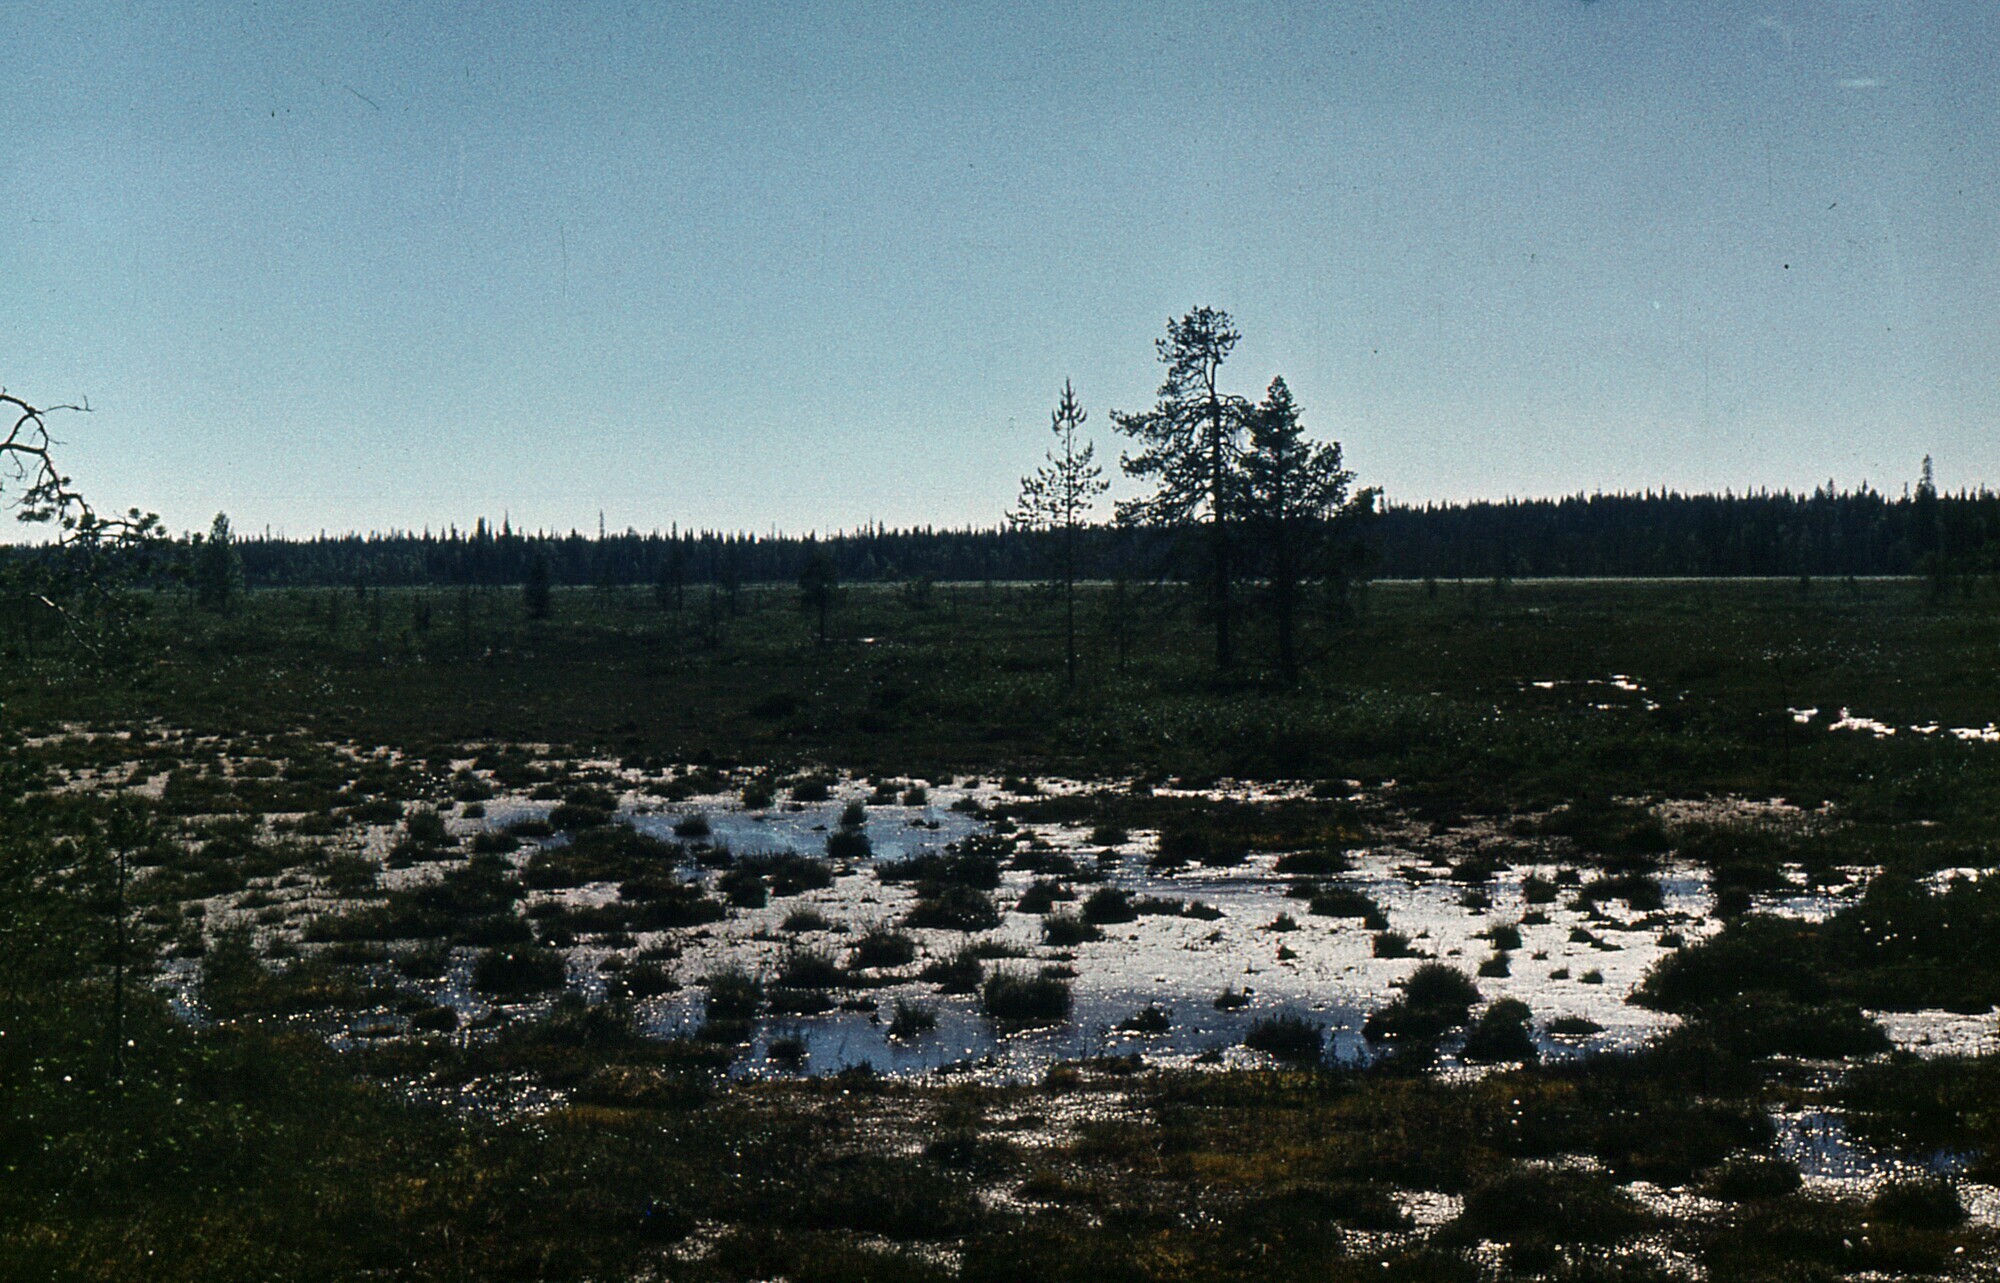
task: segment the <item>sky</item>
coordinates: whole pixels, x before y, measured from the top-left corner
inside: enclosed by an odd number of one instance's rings
[[[1222,382],[1250,398],[1282,374],[1316,436],[1340,441],[1358,477],[1401,503],[1671,487],[1682,491],[1870,484],[1898,494],[1930,454],[1944,489],[2000,482],[2000,8],[1987,0],[1414,0],[1320,4],[102,4],[68,1],[1,6],[0,386],[35,403],[89,402],[56,422],[65,468],[100,507],[156,509],[177,530],[227,511],[238,531],[436,529],[504,516],[526,528],[810,529],[996,523],[1050,443],[1049,410],[1072,379],[1103,459],[1120,453],[1109,411],[1149,408],[1162,376],[1153,347],[1169,319],[1202,304],[1227,310],[1243,335]]]

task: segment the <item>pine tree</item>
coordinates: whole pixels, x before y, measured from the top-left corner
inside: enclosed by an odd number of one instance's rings
[[[1067,379],[1050,425],[1057,442],[1047,453],[1047,464],[1022,480],[1018,505],[1007,517],[1016,529],[1050,532],[1055,538],[1055,569],[1065,608],[1065,669],[1067,686],[1075,687],[1077,664],[1075,593],[1079,572],[1079,533],[1087,524],[1093,500],[1109,487],[1094,459],[1094,444],[1079,441],[1078,432],[1087,415],[1076,399],[1071,383]]]
[[[1111,412],[1114,426],[1144,447],[1137,454],[1121,456],[1121,466],[1129,476],[1153,479],[1158,487],[1152,496],[1119,504],[1120,521],[1176,527],[1194,523],[1206,529],[1217,667],[1227,670],[1233,662],[1231,623],[1234,568],[1230,507],[1246,403],[1219,391],[1218,370],[1240,338],[1227,313],[1200,306],[1178,321],[1169,320],[1167,336],[1156,343],[1159,358],[1168,370],[1153,410],[1137,413]]]

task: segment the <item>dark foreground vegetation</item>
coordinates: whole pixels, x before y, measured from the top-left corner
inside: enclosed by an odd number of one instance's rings
[[[1084,590],[1078,681],[1068,682],[1058,602],[1027,588],[847,589],[829,609],[826,642],[791,590],[757,589],[664,611],[649,592],[555,588],[540,620],[517,589],[255,591],[218,613],[165,594],[125,599],[126,621],[97,656],[26,625],[0,635],[7,730],[0,819],[0,1276],[42,1279],[980,1279],[1799,1280],[1992,1277],[1995,1235],[1966,1214],[1961,1183],[2000,1179],[1999,1078],[1991,1058],[1892,1055],[1870,1010],[1989,1011],[2000,998],[2000,896],[1993,891],[2000,746],[1950,734],[1993,719],[2000,602],[1911,582],[1381,586],[1308,620],[1297,681],[1246,664],[1219,682],[1195,608],[1176,591]],[[1301,884],[1298,920],[1369,923],[1382,909],[1338,882],[1346,852],[1401,824],[1452,850],[1469,895],[1520,845],[1556,852],[1576,876],[1546,896],[1648,911],[1668,860],[1690,861],[1713,894],[1720,929],[1668,956],[1637,995],[1682,1023],[1640,1050],[1563,1061],[1533,1055],[1531,1011],[1483,999],[1471,965],[1422,964],[1370,1017],[1387,1053],[1364,1069],[1326,1061],[1315,1023],[1281,1013],[1252,1027],[1269,1069],[1166,1072],[1126,1057],[1055,1064],[1032,1084],[906,1083],[859,1073],[749,1083],[725,1077],[746,1012],[861,987],[872,970],[915,964],[896,929],[857,934],[842,955],[794,948],[774,975],[672,975],[672,959],[635,956],[603,1001],[525,1002],[562,986],[559,933],[695,931],[826,876],[818,860],[747,862],[716,872],[713,895],[652,871],[698,855],[612,823],[601,760],[649,773],[664,799],[725,777],[774,801],[825,794],[830,766],[874,780],[883,800],[968,771],[1010,781],[992,828],[1064,819],[1104,835],[1157,830],[1157,860],[1210,868],[1271,851]],[[940,921],[988,921],[998,866],[1035,869],[1052,929],[1083,938],[1161,909],[1087,886],[1048,854],[996,839],[907,871]],[[1957,1168],[1841,1194],[1801,1184],[1771,1119],[1795,1108],[1838,1110],[1855,1135],[1918,1161],[1949,1150]],[[1064,1019],[1061,977],[968,947],[934,964],[937,992],[976,994],[997,1021]],[[269,892],[296,866],[332,897],[294,956],[262,955],[194,908]],[[477,954],[479,984],[526,1014],[482,1031],[408,999],[445,947]],[[460,843],[440,817],[487,804],[496,788],[546,789],[549,819]],[[711,1027],[681,1039],[640,1036],[633,1006],[663,986],[700,983]],[[392,1011],[398,1036],[329,1045],[294,1017],[336,1006]],[[621,889],[599,918],[528,919],[525,894],[610,879]],[[1674,818],[1663,801],[1785,798],[1809,823]],[[1867,879],[1823,924],[1759,911],[1779,889]],[[1222,776],[1301,781],[1300,797],[1262,808],[1187,795]],[[391,841],[377,862],[316,854],[315,836],[378,826]],[[152,980],[175,967],[199,969],[199,1022],[171,1009]],[[438,882],[373,895],[388,869],[437,863]],[[1037,793],[1045,774],[1116,783],[1078,795]],[[1431,1073],[1440,1054],[1495,1064],[1485,1077]],[[1843,708],[1897,732],[1827,729]],[[912,1004],[895,1018],[919,1037],[932,1013]]]

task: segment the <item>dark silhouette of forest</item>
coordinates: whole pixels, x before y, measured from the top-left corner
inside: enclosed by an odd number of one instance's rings
[[[1671,492],[1385,507],[1362,530],[1364,575],[1377,578],[1854,576],[1991,573],[2000,563],[2000,492],[1940,494],[1923,486],[1892,499],[1872,489],[1685,496]],[[470,529],[292,538],[236,536],[245,577],[250,586],[516,585],[525,582],[538,552],[556,585],[649,585],[669,600],[693,587],[795,582],[815,547],[831,559],[841,582],[1028,581],[1047,577],[1049,532],[1005,528],[870,527],[823,537],[677,530],[604,534],[528,532],[479,520]],[[1172,531],[1098,524],[1084,530],[1079,558],[1086,578],[1177,578],[1192,572]]]

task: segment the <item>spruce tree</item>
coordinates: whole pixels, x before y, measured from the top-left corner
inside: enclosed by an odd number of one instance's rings
[[[1372,510],[1375,491],[1369,490],[1348,499],[1354,473],[1343,468],[1340,444],[1312,442],[1305,436],[1298,407],[1282,377],[1271,382],[1265,398],[1248,416],[1248,447],[1242,457],[1237,507],[1268,583],[1276,628],[1280,667],[1287,681],[1298,677],[1296,637],[1301,584],[1318,569],[1338,520]]]

